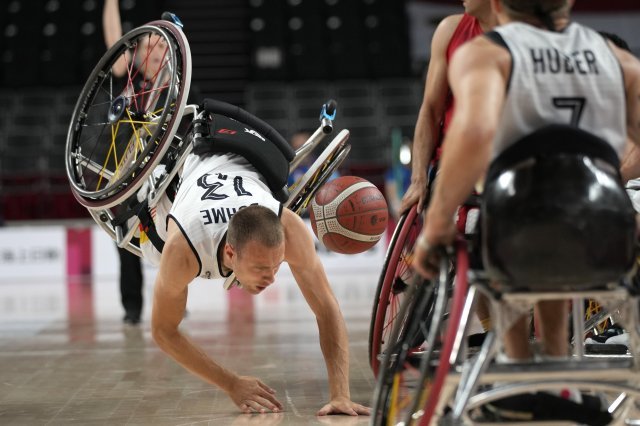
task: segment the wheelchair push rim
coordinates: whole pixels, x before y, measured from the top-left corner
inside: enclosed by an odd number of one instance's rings
[[[191,58],[189,46],[185,36],[177,26],[166,21],[155,21],[129,32],[107,51],[92,72],[83,89],[74,109],[67,136],[66,153],[66,169],[73,194],[80,203],[90,209],[102,209],[115,206],[128,197],[141,186],[145,178],[161,160],[175,134],[184,110],[191,79]],[[124,61],[127,70],[122,78],[114,77],[113,68],[118,61]]]

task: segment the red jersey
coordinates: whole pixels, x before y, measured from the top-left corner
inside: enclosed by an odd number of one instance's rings
[[[474,17],[465,13],[456,28],[447,47],[446,54],[446,58],[447,64],[449,64],[454,52],[464,43],[484,33],[477,19]],[[454,109],[454,100],[451,92],[449,89],[445,105],[445,113],[442,124],[440,140],[436,152],[435,161],[440,159],[441,143],[452,118]]]

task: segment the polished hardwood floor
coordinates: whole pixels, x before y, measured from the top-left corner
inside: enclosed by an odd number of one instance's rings
[[[225,393],[191,375],[160,351],[151,339],[149,326],[150,304],[146,304],[142,323],[137,326],[123,325],[117,277],[72,278],[66,281],[28,280],[0,282],[0,425],[258,425],[367,424],[370,418],[341,416],[316,417],[315,413],[329,399],[326,373],[319,345],[315,320],[285,267],[275,285],[256,298],[238,290],[225,292],[218,281],[198,281],[191,284],[187,315],[182,328],[220,363],[242,374],[258,376],[276,391],[286,410],[278,414],[242,415]],[[380,265],[355,270],[330,268],[329,275],[346,319],[350,338],[352,400],[369,405],[375,383],[367,359],[367,342],[371,308]],[[145,302],[151,301],[154,271],[145,270]]]

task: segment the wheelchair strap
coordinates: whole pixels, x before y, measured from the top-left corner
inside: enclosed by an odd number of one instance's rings
[[[162,253],[165,243],[163,239],[158,235],[156,227],[154,222],[151,216],[150,210],[148,206],[148,201],[145,199],[140,205],[141,208],[138,210],[137,215],[140,220],[140,227],[142,232],[144,232],[158,252]]]
[[[140,230],[145,233],[155,248],[161,253],[165,243],[158,234],[148,206],[148,199],[140,202],[134,197],[130,203],[124,205],[122,210],[116,215],[112,221],[112,226],[121,226],[134,216],[138,217],[140,221]]]

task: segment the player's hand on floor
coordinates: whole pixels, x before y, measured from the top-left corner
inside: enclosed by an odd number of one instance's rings
[[[256,378],[249,376],[237,376],[234,381],[229,392],[229,396],[242,412],[247,413],[256,412],[261,413],[282,411],[283,406],[275,397],[275,391]]]
[[[319,416],[343,414],[354,416],[363,415],[370,415],[370,408],[364,406],[353,402],[347,398],[342,397],[333,399],[319,410],[316,415]]]

